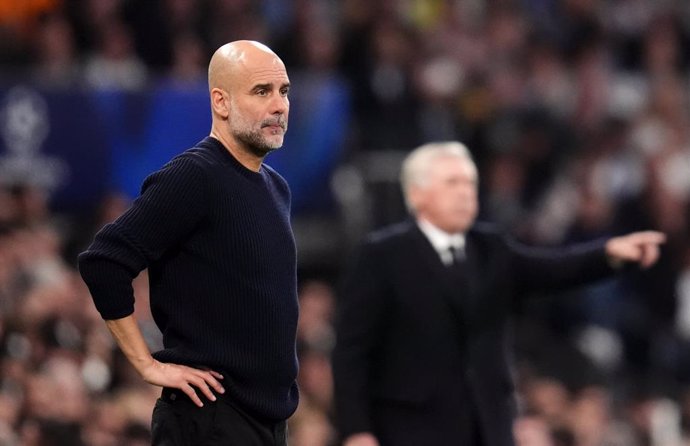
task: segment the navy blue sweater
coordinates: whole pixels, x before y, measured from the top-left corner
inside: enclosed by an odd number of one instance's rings
[[[277,420],[287,419],[296,409],[298,401],[295,341],[298,310],[296,283],[296,249],[289,219],[290,193],[286,181],[265,164],[258,173],[245,168],[216,139],[209,137],[172,160],[145,180],[141,194],[120,218],[102,228],[89,248],[79,256],[79,268],[101,316],[107,320],[125,317],[134,312],[132,281],[145,267],[149,269],[151,311],[163,335],[164,349],[153,354],[158,361],[209,367],[223,373],[226,395],[255,414]]]

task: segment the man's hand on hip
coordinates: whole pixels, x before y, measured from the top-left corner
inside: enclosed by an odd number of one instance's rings
[[[140,371],[142,378],[147,382],[151,384],[163,387],[177,388],[184,392],[198,407],[203,407],[203,403],[196,392],[195,388],[200,390],[209,400],[215,401],[216,397],[211,388],[220,393],[226,392],[219,381],[224,378],[219,372],[201,370],[186,366],[168,363],[163,363],[152,359],[151,364]]]
[[[168,363],[161,363],[153,358],[133,315],[129,315],[119,319],[106,320],[106,324],[124,354],[145,381],[152,384],[164,387],[178,388],[186,394],[197,406],[202,407],[203,403],[195,391],[195,387],[201,391],[211,401],[217,400],[210,387],[223,394],[224,390],[218,380],[224,378],[221,374],[214,371],[201,370],[190,367]]]

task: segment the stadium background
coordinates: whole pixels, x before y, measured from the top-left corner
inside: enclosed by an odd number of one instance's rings
[[[690,2],[680,0],[145,0],[0,0],[0,445],[148,445],[148,424],[156,390],[140,382],[115,348],[75,270],[75,258],[102,224],[115,218],[136,194],[144,176],[207,134],[210,124],[205,69],[213,48],[241,37],[266,42],[284,59],[292,82],[290,128],[283,148],[266,159],[290,181],[294,196],[293,220],[299,249],[301,319],[298,327],[302,402],[290,425],[293,446],[334,445],[329,354],[334,341],[332,326],[334,291],[340,270],[365,232],[406,216],[397,181],[400,160],[416,145],[431,140],[459,139],[469,146],[480,167],[482,218],[496,222],[526,242],[553,245],[648,228],[664,231],[670,237],[657,267],[557,296],[538,296],[515,309],[515,373],[522,416],[515,427],[520,446],[672,446],[690,444]],[[138,317],[153,348],[161,342],[147,309],[146,276],[136,280]]]

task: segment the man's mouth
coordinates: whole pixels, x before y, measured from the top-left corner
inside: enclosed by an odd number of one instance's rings
[[[261,127],[263,128],[268,127],[272,129],[273,130],[280,129],[285,130],[286,125],[284,121],[270,121],[266,122],[267,121],[263,122]]]

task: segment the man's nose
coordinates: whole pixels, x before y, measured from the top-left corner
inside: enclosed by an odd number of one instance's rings
[[[285,114],[289,109],[289,102],[286,96],[279,95],[275,95],[272,99],[270,106],[270,114]]]

